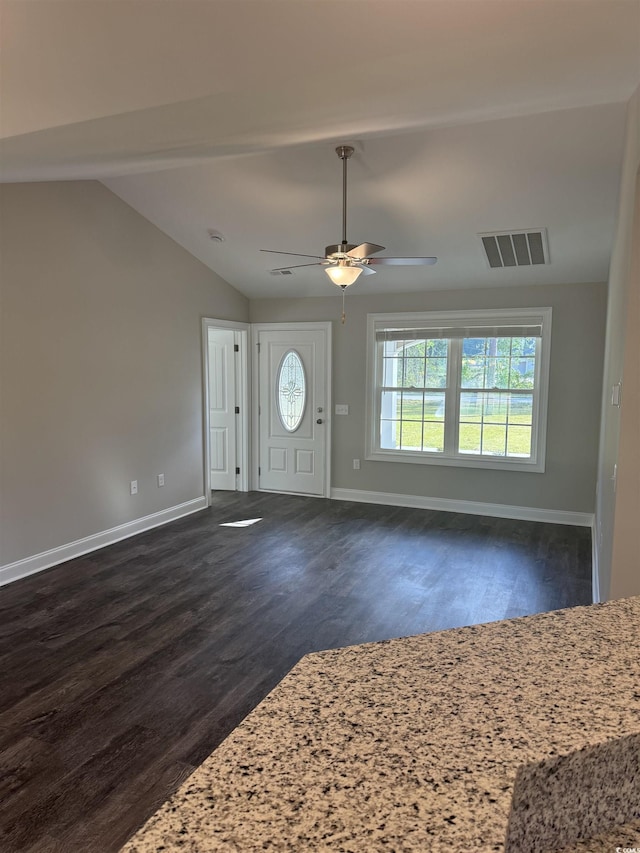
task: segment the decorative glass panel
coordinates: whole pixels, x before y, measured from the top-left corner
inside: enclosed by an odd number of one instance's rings
[[[290,350],[283,358],[279,368],[276,381],[278,412],[282,424],[287,431],[293,432],[299,427],[305,412],[306,400],[306,384],[303,365],[299,355],[295,350]]]

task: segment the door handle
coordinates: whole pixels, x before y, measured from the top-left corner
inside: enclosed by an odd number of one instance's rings
[[[316,421],[317,424],[322,424],[323,422],[324,421],[320,418],[319,417]]]

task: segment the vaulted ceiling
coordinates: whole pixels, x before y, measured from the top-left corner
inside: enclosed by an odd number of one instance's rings
[[[353,286],[354,293],[606,280],[615,223],[626,104],[640,80],[640,0],[163,0],[2,0],[1,118],[0,166],[3,181],[98,179],[238,289],[251,297],[324,295],[332,285],[318,268],[301,269],[286,277],[271,276],[270,269],[288,262],[285,256],[261,254],[262,247],[317,255],[341,237],[341,164],[333,150],[337,143],[351,142],[348,234],[351,242],[372,241],[386,246],[388,255],[438,255],[436,267],[384,268]],[[549,241],[549,266],[489,270],[477,233],[546,227]],[[210,241],[209,228],[223,233],[223,243]]]

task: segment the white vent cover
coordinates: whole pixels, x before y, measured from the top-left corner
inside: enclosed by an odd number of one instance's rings
[[[286,275],[291,275],[293,274],[291,270],[285,269],[281,269],[283,270],[272,270],[271,269],[270,274],[275,276]]]
[[[481,239],[488,264],[492,268],[500,268],[546,264],[549,264],[549,257],[546,233],[546,229],[527,229],[515,232],[511,231],[484,233],[477,234]]]

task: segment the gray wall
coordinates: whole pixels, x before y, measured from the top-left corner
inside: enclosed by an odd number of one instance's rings
[[[640,221],[633,216],[636,200],[636,184],[640,163],[640,87],[628,104],[625,149],[622,170],[618,219],[610,267],[605,362],[602,403],[602,418],[598,476],[598,492],[596,518],[599,585],[601,599],[640,593],[640,520],[638,514],[640,507],[640,467],[636,450],[640,423],[633,413],[638,405],[638,337],[640,330],[637,295],[640,284],[637,266],[632,270],[632,259],[640,244]],[[611,406],[611,387],[623,381],[622,407]],[[614,465],[617,465],[617,480],[623,486],[616,491],[613,477]],[[624,420],[627,438],[621,446],[620,437]],[[625,351],[625,336],[633,342]]]
[[[340,293],[325,298],[251,300],[250,319],[254,322],[333,320],[333,401],[350,405],[350,416],[333,416],[332,487],[336,487],[590,513],[594,512],[606,302],[605,284],[586,284],[421,293],[380,296],[356,295],[356,288],[366,292],[366,280],[359,282],[347,298],[347,325],[340,325]],[[378,312],[521,307],[525,306],[552,306],[553,312],[546,473],[525,473],[365,460],[365,430],[366,314]],[[352,458],[363,459],[360,472],[352,470]]]
[[[209,316],[244,321],[249,317],[247,300],[98,182],[5,185],[1,188],[2,298],[0,370],[1,412],[0,452],[1,566],[203,495],[203,473],[200,317]],[[129,480],[138,479],[139,495],[129,496]],[[160,471],[166,474],[166,487],[158,489],[155,477]]]
[[[640,328],[640,173],[636,184],[633,252],[630,279],[631,288],[627,305],[627,320],[618,460],[618,468],[610,595],[614,598],[640,594],[640,484],[640,356],[638,352],[638,343]]]

